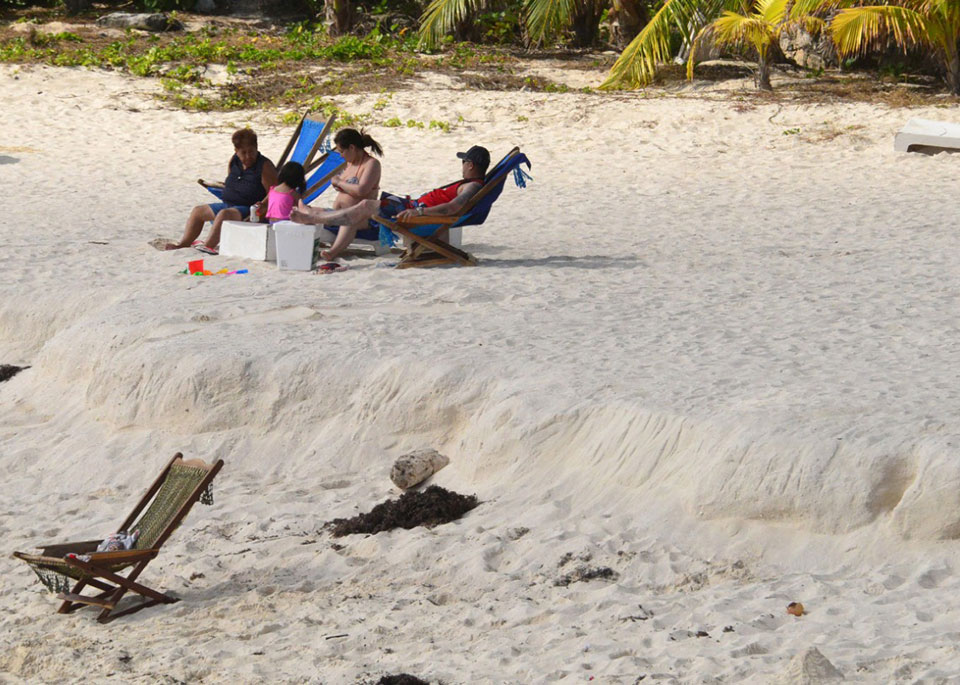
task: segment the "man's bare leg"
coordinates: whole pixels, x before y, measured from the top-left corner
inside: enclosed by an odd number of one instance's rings
[[[178,249],[188,247],[195,241],[200,234],[205,223],[214,220],[214,215],[212,209],[207,205],[198,205],[193,208],[187,220],[184,233],[179,243],[168,243],[165,247],[166,250]]]

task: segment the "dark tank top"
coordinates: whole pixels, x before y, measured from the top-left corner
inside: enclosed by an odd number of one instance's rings
[[[227,204],[243,206],[249,206],[261,201],[265,197],[267,192],[262,185],[262,174],[264,163],[269,160],[259,152],[256,162],[250,168],[245,169],[236,154],[231,158],[229,166],[229,174],[224,183],[222,199]]]

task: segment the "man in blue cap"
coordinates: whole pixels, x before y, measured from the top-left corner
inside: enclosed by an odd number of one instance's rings
[[[290,218],[295,222],[307,224],[356,225],[373,217],[379,212],[382,216],[403,220],[415,216],[443,216],[457,214],[472,196],[482,188],[490,160],[489,150],[476,144],[464,152],[458,152],[457,157],[462,160],[461,165],[462,179],[427,192],[415,200],[385,193],[381,194],[381,200],[365,200],[351,207],[341,210],[324,210],[311,208],[303,205],[297,209],[292,210]],[[447,241],[446,228],[436,233],[440,240]]]

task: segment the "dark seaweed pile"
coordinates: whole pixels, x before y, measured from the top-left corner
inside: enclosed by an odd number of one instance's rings
[[[4,364],[0,364],[0,382],[5,382],[23,370],[30,367],[22,367]]]
[[[388,500],[375,506],[370,512],[361,514],[348,519],[335,519],[325,524],[325,528],[331,528],[334,538],[352,534],[373,534],[398,528],[410,529],[419,526],[432,527],[458,519],[464,514],[477,506],[479,502],[475,495],[467,496],[458,494],[437,486],[431,486],[421,492],[411,491],[403,493],[397,500]]]
[[[385,675],[378,681],[377,685],[429,685],[429,682],[408,674],[398,674],[396,675]]]

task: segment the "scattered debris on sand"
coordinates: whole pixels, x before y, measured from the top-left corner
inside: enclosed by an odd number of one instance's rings
[[[619,573],[608,567],[598,567],[592,568],[585,566],[580,566],[572,572],[565,574],[556,579],[554,583],[557,586],[566,587],[573,583],[580,582],[586,582],[597,579],[614,581],[619,578]]]

